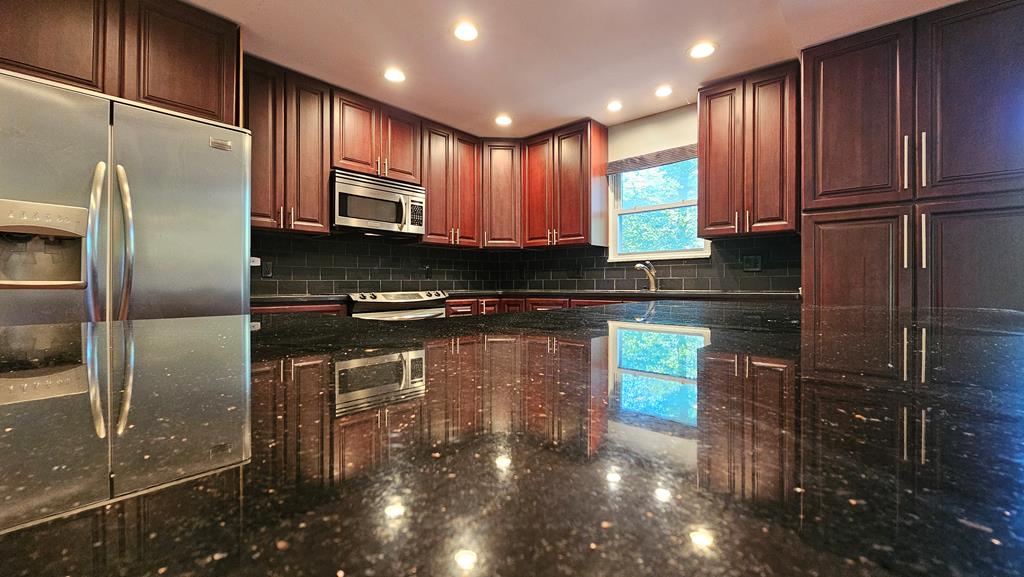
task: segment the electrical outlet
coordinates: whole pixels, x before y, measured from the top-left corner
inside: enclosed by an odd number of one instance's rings
[[[272,261],[266,260],[261,263],[261,278],[273,278],[273,266]]]
[[[252,267],[257,267],[261,266],[261,258],[259,257],[252,256],[250,257],[249,266]]]

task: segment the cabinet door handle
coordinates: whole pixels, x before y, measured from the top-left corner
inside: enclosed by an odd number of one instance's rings
[[[450,228],[448,237],[449,239],[449,244],[454,244],[454,228]]]
[[[379,155],[376,160],[376,171],[377,175],[381,175],[381,163]]]
[[[907,269],[909,265],[909,215],[905,214],[903,216],[903,229],[902,233],[903,247],[903,268]]]
[[[921,227],[921,261],[922,269],[927,269],[927,244],[926,221],[926,214],[922,213],[920,225]]]
[[[926,379],[926,370],[927,348],[927,328],[922,326],[921,331],[920,367],[920,383],[925,385]]]
[[[902,333],[902,363],[901,367],[902,371],[902,381],[905,382],[908,380],[908,354],[909,340],[908,338],[909,328],[904,325]]]
[[[460,244],[461,240],[461,228],[459,227],[460,228],[456,228],[455,234],[454,239],[455,237],[455,244]]]
[[[556,244],[557,246],[558,240],[558,236],[559,234],[557,229],[554,229],[553,232],[553,244]]]
[[[551,237],[551,231],[549,228],[547,231],[547,244],[550,245],[552,244]]]
[[[909,186],[909,135],[904,135],[903,140],[903,189],[906,190]]]
[[[901,429],[902,433],[902,458],[905,462],[909,458],[908,451],[908,411],[906,406],[901,407],[902,425]]]
[[[285,229],[284,207],[282,204],[279,208],[279,227],[283,229],[284,227]]]
[[[295,207],[293,206],[291,207],[290,208],[290,228],[294,228],[295,220]]]
[[[921,187],[927,187],[927,132],[922,130],[921,135]]]
[[[750,215],[749,210],[745,210],[745,228],[747,232],[750,232]]]
[[[388,158],[384,158],[384,175],[387,176],[388,174],[389,169]]]
[[[739,212],[735,210],[734,219],[734,232],[739,232],[738,223]]]
[[[920,451],[919,460],[922,465],[926,464],[926,435],[927,413],[925,409],[921,409],[920,428]]]

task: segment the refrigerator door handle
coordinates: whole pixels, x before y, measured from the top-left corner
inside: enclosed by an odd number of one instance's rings
[[[116,167],[117,178],[122,202],[122,210],[125,226],[125,242],[124,246],[125,262],[122,278],[122,291],[117,320],[127,320],[128,316],[133,277],[133,272],[135,257],[135,228],[130,189],[126,172],[123,166],[119,164]]]
[[[99,267],[97,246],[100,235],[100,212],[102,204],[102,197],[107,165],[105,161],[99,161],[95,167],[92,185],[85,242],[85,261],[86,273],[85,278],[87,291],[87,307],[88,321],[93,322],[99,321],[101,315],[98,272]]]
[[[124,364],[124,390],[118,420],[116,426],[116,435],[119,437],[123,435],[127,429],[128,418],[131,405],[131,401],[134,382],[135,370],[135,342],[133,329],[131,321],[127,321],[124,325],[125,353]]]
[[[103,413],[99,384],[99,364],[96,358],[93,325],[90,323],[86,325],[85,350],[87,376],[88,396],[95,432],[98,438],[102,439],[106,438],[106,425]]]

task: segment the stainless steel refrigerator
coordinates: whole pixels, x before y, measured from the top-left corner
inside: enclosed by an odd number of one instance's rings
[[[0,72],[0,324],[28,324],[245,314],[248,310],[250,136],[245,130],[15,74]]]

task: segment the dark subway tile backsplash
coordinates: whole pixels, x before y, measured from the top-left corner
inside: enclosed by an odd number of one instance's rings
[[[273,263],[273,278],[260,278],[260,268],[251,268],[251,290],[253,295],[296,294],[336,294],[353,292],[415,290],[634,290],[647,288],[646,276],[632,267],[636,262],[607,263],[607,248],[584,246],[521,250],[483,250],[431,246],[382,237],[336,236],[307,238],[263,231],[252,231],[252,255]],[[713,241],[711,258],[654,262],[662,290],[712,290],[754,292],[796,292],[800,285],[800,245],[798,235]],[[761,270],[744,270],[744,260],[748,256],[747,268]]]

